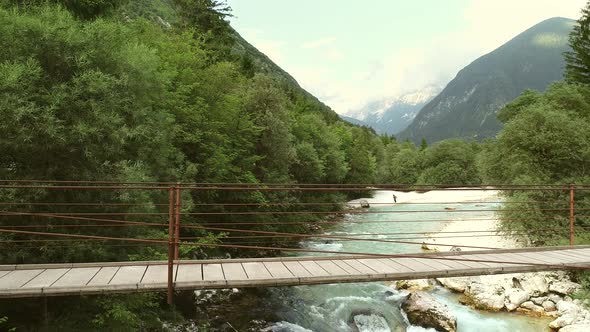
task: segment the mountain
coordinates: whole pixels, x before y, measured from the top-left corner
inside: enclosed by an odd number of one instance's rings
[[[369,125],[365,122],[361,120],[344,115],[340,115],[340,118],[345,121],[355,125],[361,126],[365,126],[369,127]]]
[[[402,95],[401,96],[374,101],[369,103],[361,109],[348,112],[341,117],[352,123],[365,125],[373,128],[377,133],[395,135],[404,129],[410,124],[422,107],[438,94],[442,90],[438,87],[430,86],[423,89]]]
[[[414,120],[397,138],[409,139],[417,143],[424,137],[430,143],[449,138],[469,138],[482,139],[488,137],[494,137],[501,127],[501,123],[496,118],[496,113],[506,104],[528,89],[544,91],[552,82],[563,79],[564,65],[563,52],[568,51],[567,37],[575,21],[564,18],[552,18],[541,22],[522,33],[492,52],[479,58],[461,70],[439,95],[423,107]]]

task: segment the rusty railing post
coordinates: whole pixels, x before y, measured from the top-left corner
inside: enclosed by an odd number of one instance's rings
[[[571,183],[570,188],[570,210],[569,219],[570,229],[569,233],[570,237],[569,241],[571,246],[575,245],[574,244],[574,234],[575,212],[575,185]]]
[[[175,224],[175,234],[174,259],[177,260],[179,259],[179,254],[180,224],[181,202],[181,192],[180,183],[177,183],[177,185],[175,189],[176,193]]]
[[[169,187],[169,229],[168,252],[168,268],[167,291],[167,303],[172,306],[173,302],[173,298],[174,278],[173,268],[174,262],[173,263],[174,255],[174,205],[174,187]]]

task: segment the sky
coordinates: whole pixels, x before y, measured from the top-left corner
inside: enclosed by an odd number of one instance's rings
[[[530,27],[546,19],[557,16],[577,19],[587,0],[372,0],[368,1],[350,0],[227,0],[235,17],[231,19],[231,25],[248,41],[294,77],[300,85],[340,114],[345,114],[360,108],[369,102],[397,96],[433,85],[443,87],[464,67],[477,58],[493,50]]]

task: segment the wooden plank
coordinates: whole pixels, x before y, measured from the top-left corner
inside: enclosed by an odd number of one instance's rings
[[[395,273],[396,269],[388,265],[381,262],[377,259],[359,259],[358,261],[363,264],[367,266],[378,273],[378,274]]]
[[[90,267],[88,268],[73,268],[54,283],[51,287],[76,287],[85,286],[96,274],[101,268],[95,267]]]
[[[404,273],[413,272],[412,270],[401,264],[395,261],[395,259],[387,258],[377,260],[389,266],[394,269],[397,273]]]
[[[301,262],[293,261],[285,261],[283,263],[288,270],[296,277],[308,277],[312,276],[310,272],[305,269],[300,263]]]
[[[574,257],[580,257],[578,256],[572,256],[569,252],[559,250],[561,251],[552,251],[544,252],[545,255],[552,258],[557,260],[561,260],[565,258],[568,261],[576,261],[579,259]]]
[[[339,267],[344,270],[350,275],[357,275],[362,273],[351,266],[352,265],[347,264],[347,262],[342,260],[334,260],[330,262],[332,262]]]
[[[508,266],[508,265],[504,263],[500,263],[488,262],[491,261],[504,261],[503,257],[499,259],[489,254],[482,255],[478,254],[476,255],[469,255],[469,259],[475,260],[477,264],[478,263],[483,264],[489,267],[497,268],[499,267]],[[517,264],[513,264],[510,266],[515,266],[519,264]]]
[[[576,264],[589,264],[590,262],[590,254],[582,252],[578,250],[565,250],[563,253],[576,258],[577,259]]]
[[[454,256],[454,258],[460,259],[462,259],[455,262],[460,263],[470,268],[475,269],[479,269],[489,267],[492,265],[480,262],[476,262],[477,257],[473,257],[476,255],[466,255],[464,256]]]
[[[335,264],[331,261],[327,261],[321,260],[323,261],[318,261],[316,262],[319,266],[325,270],[331,275],[349,275],[349,273]]]
[[[124,285],[139,284],[147,268],[146,264],[141,266],[122,266],[111,280],[108,285]]]
[[[412,258],[395,258],[397,259],[393,259],[393,261],[400,264],[404,266],[412,271],[419,272],[434,271],[438,270],[431,267],[423,263],[422,263],[420,259]]]
[[[221,264],[203,264],[202,267],[203,276],[203,280],[224,280],[225,278]]]
[[[19,288],[40,274],[45,270],[43,269],[34,269],[32,270],[20,270],[12,271],[1,279],[0,280],[0,289],[12,289]]]
[[[451,259],[437,259],[436,261],[448,266],[453,269],[461,270],[464,269],[468,269],[473,268],[466,264],[463,264],[463,262],[458,260],[453,259],[460,258],[462,257],[448,257]],[[486,266],[482,264],[483,268],[484,267]]]
[[[203,279],[202,268],[202,264],[179,264],[175,276],[175,282],[187,282],[202,281]]]
[[[168,279],[168,265],[151,265],[147,267],[147,269],[143,277],[139,283],[144,284],[163,283],[167,283]]]
[[[529,255],[518,255],[514,253],[504,253],[506,254],[501,254],[501,258],[502,256],[504,260],[511,262],[519,263],[523,263],[525,264],[520,264],[518,265],[537,264],[545,264],[544,262],[540,262],[535,258]]]
[[[282,262],[265,262],[263,263],[272,276],[276,278],[291,278],[295,276],[284,266]]]
[[[534,263],[539,264],[560,265],[564,263],[562,260],[557,260],[549,256],[538,253],[528,253],[526,254],[514,253],[511,255],[514,255],[518,257],[525,257],[534,260]]]
[[[456,269],[446,264],[447,263],[443,260],[425,259],[419,259],[420,262],[431,267],[431,268],[435,270],[446,271]]]
[[[262,262],[245,262],[247,263],[242,263],[242,265],[249,279],[271,279],[272,277]]]
[[[47,269],[25,284],[20,288],[42,288],[51,286],[54,283],[71,269]]]
[[[248,278],[241,263],[223,263],[222,266],[226,281],[227,280],[247,280]]]
[[[315,277],[318,276],[329,276],[330,274],[326,271],[323,269],[313,261],[300,261],[300,263],[311,275]]]
[[[461,263],[471,267],[472,268],[481,268],[483,264],[484,268],[485,266],[493,268],[501,268],[503,265],[499,263],[487,262],[485,261],[493,260],[497,260],[490,256],[488,255],[490,254],[483,255],[475,254],[477,255],[470,254],[472,255],[467,255],[464,257],[460,257],[458,258],[463,258],[466,260],[462,260]]]
[[[102,267],[93,278],[89,281],[87,285],[90,286],[95,286],[108,285],[111,280],[120,268],[121,267]]]
[[[550,257],[556,261],[559,261],[563,263],[570,263],[583,261],[585,257],[575,252],[561,251],[554,251],[550,252],[547,252],[545,256]],[[587,257],[586,260],[588,260]]]
[[[357,260],[342,260],[342,262],[344,262],[352,267],[358,271],[359,271],[359,274],[365,274],[369,275],[377,273],[377,272],[366,265],[362,263]]]

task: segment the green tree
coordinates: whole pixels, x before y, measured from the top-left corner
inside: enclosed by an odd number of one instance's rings
[[[587,85],[556,83],[543,94],[526,93],[500,111],[499,115],[505,122],[505,126],[498,136],[497,141],[485,143],[478,159],[478,166],[486,183],[513,184],[554,184],[587,183],[590,179],[589,169],[590,159],[590,89]],[[524,232],[531,244],[567,244],[568,216],[554,209],[562,202],[568,202],[567,191],[532,192],[528,191],[516,192],[507,193],[507,208],[500,214],[505,221],[501,226],[511,234],[515,231]],[[582,191],[576,194],[576,208],[584,208],[590,204],[588,194]],[[586,227],[588,222],[578,217],[575,222],[577,226]],[[547,228],[565,230],[561,232],[545,232]]]
[[[426,150],[427,147],[428,149],[428,144],[425,138],[422,138],[420,146],[420,151],[422,151]]]
[[[476,166],[475,159],[476,151],[474,151],[474,146],[460,139],[449,139],[437,143],[424,151],[424,161],[423,165],[424,169],[417,180],[418,184],[431,184],[458,185],[475,184],[480,182]]]
[[[566,67],[566,79],[568,82],[577,83],[590,84],[590,2],[588,2],[586,6],[582,10],[582,16],[577,22],[569,36],[569,44],[572,50],[572,51],[565,53]]]

